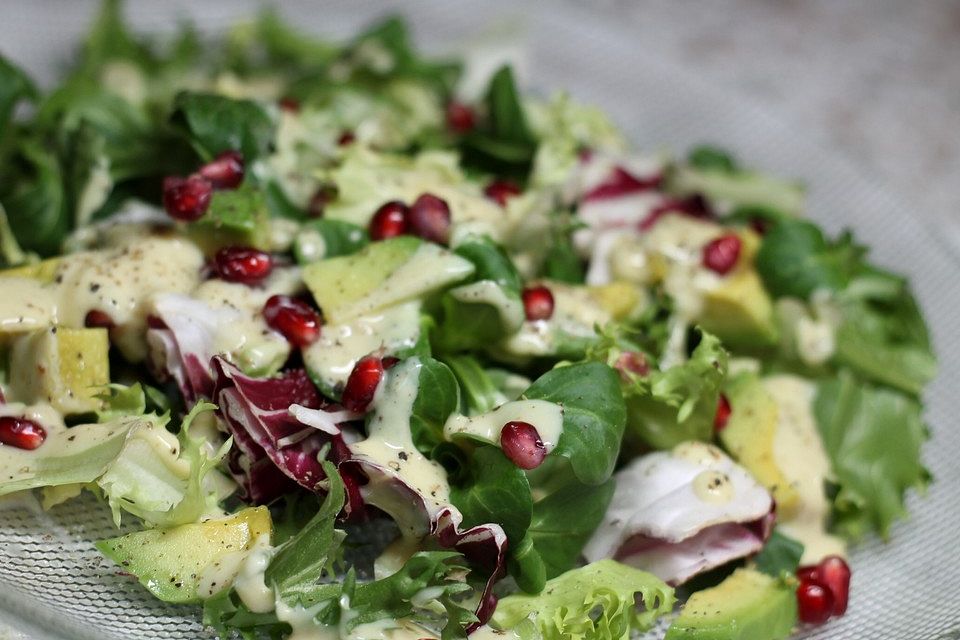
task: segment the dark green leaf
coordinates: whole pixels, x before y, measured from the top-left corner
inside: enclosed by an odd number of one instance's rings
[[[344,221],[332,219],[320,219],[308,222],[304,224],[294,246],[294,252],[300,264],[306,264],[315,260],[304,249],[300,242],[309,242],[309,231],[316,232],[322,238],[324,247],[323,259],[352,254],[366,246],[369,242],[368,232],[360,226]]]
[[[267,567],[264,581],[275,588],[279,597],[292,605],[298,596],[309,591],[324,576],[332,575],[333,563],[337,560],[344,533],[335,528],[336,518],[344,504],[345,494],[342,481],[334,465],[324,461],[323,466],[329,486],[327,495],[319,511],[300,531],[279,548]]]
[[[526,117],[510,66],[503,66],[495,73],[488,87],[485,98],[486,117],[482,124],[465,136],[462,141],[465,164],[492,173],[522,178],[526,177],[536,150],[537,142],[527,123]]]
[[[455,248],[454,253],[472,262],[476,268],[471,281],[492,280],[506,290],[518,293],[522,287],[522,280],[513,263],[500,246],[488,237],[472,237]]]
[[[600,485],[610,477],[618,456],[626,418],[626,411],[620,389],[619,378],[611,367],[598,363],[582,363],[553,369],[537,379],[523,395],[529,399],[540,399],[561,404],[564,410],[563,432],[556,449],[551,455],[558,455],[569,459],[573,473],[581,482],[590,485]]]
[[[585,272],[583,262],[577,254],[568,238],[562,237],[553,243],[547,253],[543,267],[543,275],[547,278],[558,281],[574,284],[583,284],[585,279]]]
[[[833,242],[828,242],[819,228],[812,223],[800,220],[784,220],[767,232],[756,258],[756,266],[767,288],[775,297],[792,296],[807,299],[813,291],[821,288],[836,291],[843,289],[860,266],[863,253],[861,248],[853,244],[848,234]]]
[[[0,144],[6,137],[14,111],[18,103],[26,99],[35,99],[37,92],[32,82],[24,72],[0,54]]]
[[[473,356],[464,354],[444,357],[444,362],[451,368],[459,383],[466,405],[467,413],[472,414],[483,413],[491,410],[500,404],[501,395],[490,376]]]
[[[188,227],[188,233],[197,244],[208,254],[214,253],[217,249],[228,246],[247,246],[268,249],[270,245],[270,235],[268,214],[262,191],[250,185],[245,184],[237,189],[226,191],[215,191],[206,214]]]
[[[451,501],[464,515],[463,526],[470,527],[487,523],[497,523],[502,526],[512,545],[520,542],[530,524],[532,501],[529,483],[523,471],[507,459],[499,448],[487,445],[479,445],[473,452],[466,467],[461,470],[457,483],[451,489]]]
[[[178,95],[175,102],[176,111],[172,120],[185,129],[194,147],[204,160],[209,160],[225,150],[239,150],[248,164],[269,151],[274,138],[274,124],[263,108],[251,100],[233,99],[220,95],[184,92]]]
[[[707,145],[701,145],[693,148],[689,153],[687,160],[690,165],[698,169],[705,171],[716,171],[726,173],[734,173],[740,169],[733,155],[728,151],[719,147]]]
[[[410,423],[411,434],[415,444],[420,451],[427,455],[438,444],[444,440],[443,427],[449,415],[458,410],[460,405],[459,388],[456,378],[449,368],[441,362],[429,357],[420,357],[419,389],[417,397],[414,402]]]
[[[843,319],[837,331],[835,361],[848,366],[873,381],[892,386],[911,394],[919,394],[936,373],[936,361],[921,312],[904,279],[878,270],[873,270],[853,281],[843,295],[842,315]]]
[[[57,157],[38,141],[28,140],[20,148],[17,160],[22,172],[13,183],[0,188],[12,187],[11,191],[3,195],[2,202],[7,214],[12,231],[25,250],[34,251],[44,256],[54,255],[60,251],[60,246],[70,229],[71,222],[64,189],[64,179]]]
[[[759,571],[775,577],[779,577],[785,572],[793,575],[800,563],[804,550],[803,544],[783,534],[779,530],[775,529],[759,554],[754,557],[753,561]]]
[[[611,479],[598,486],[587,486],[572,480],[546,497],[534,503],[532,515],[527,534],[544,564],[546,578],[550,579],[576,566],[584,546],[601,521],[613,494],[616,483]]]
[[[847,371],[841,371],[837,377],[823,380],[819,383],[813,409],[824,445],[840,488],[834,500],[835,525],[841,533],[855,539],[861,537],[872,529],[886,537],[893,522],[905,515],[904,496],[906,489],[926,487],[929,477],[920,460],[920,448],[928,433],[921,417],[921,406],[915,399],[892,390],[865,384]]]

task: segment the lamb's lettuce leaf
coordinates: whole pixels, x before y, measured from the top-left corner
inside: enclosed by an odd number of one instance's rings
[[[626,412],[617,374],[605,364],[593,361],[554,368],[535,381],[522,396],[528,399],[540,399],[560,404],[564,410],[563,431],[556,448],[551,454],[569,459],[573,474],[582,483],[593,486],[603,484],[612,474],[619,453],[626,420]]]
[[[847,371],[842,371],[835,377],[822,380],[818,385],[813,409],[821,436],[839,487],[834,500],[834,526],[841,533],[853,539],[858,539],[873,529],[886,538],[893,522],[905,516],[904,495],[909,488],[924,489],[931,478],[920,461],[921,445],[929,434],[921,416],[921,406],[916,399],[888,388],[876,387],[863,382]]]
[[[265,110],[253,101],[240,99],[232,99],[218,94],[184,92],[177,96],[173,120],[185,130],[194,148],[204,160],[209,160],[224,151],[235,150],[242,152],[245,161],[249,163],[268,152],[275,135],[275,125]]]
[[[782,533],[775,528],[765,543],[763,549],[751,559],[757,570],[775,577],[780,577],[784,572],[793,575],[800,563],[804,550],[804,544]]]
[[[756,267],[767,289],[774,297],[791,296],[806,299],[817,289],[834,291],[843,290],[861,266],[864,253],[863,248],[855,244],[848,233],[833,241],[828,241],[821,230],[813,223],[802,220],[783,220],[771,228],[766,234],[756,257]]]
[[[653,575],[610,560],[602,560],[578,569],[574,569],[548,581],[545,589],[538,595],[515,594],[500,600],[493,619],[494,627],[501,629],[510,629],[529,618],[533,619],[544,640],[601,638],[612,640],[628,640],[632,632],[645,630],[651,627],[657,618],[670,612],[674,603],[673,590]]]

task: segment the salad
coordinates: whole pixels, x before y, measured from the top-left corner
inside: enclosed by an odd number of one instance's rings
[[[62,84],[42,91],[8,58],[0,62],[0,495],[37,494],[46,510],[90,492],[128,533],[90,543],[161,601],[202,608],[203,623],[222,638],[371,639],[625,639],[663,620],[668,640],[771,640],[845,614],[851,586],[848,546],[874,533],[886,539],[905,511],[904,494],[930,481],[919,456],[927,434],[920,396],[935,372],[935,360],[920,310],[904,278],[873,263],[849,231],[832,238],[804,216],[804,185],[754,172],[721,148],[701,146],[682,157],[634,151],[604,114],[561,93],[550,97],[522,94],[508,65],[469,92],[484,65],[424,57],[412,48],[405,23],[390,17],[341,45],[308,37],[267,12],[212,41],[187,25],[169,39],[136,36],[124,25],[117,2],[107,0]]]

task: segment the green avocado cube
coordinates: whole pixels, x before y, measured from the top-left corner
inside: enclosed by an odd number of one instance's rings
[[[797,605],[794,588],[780,580],[750,569],[738,569],[717,586],[694,593],[682,608],[680,614],[668,629],[665,640],[781,640],[788,637],[797,621]]]

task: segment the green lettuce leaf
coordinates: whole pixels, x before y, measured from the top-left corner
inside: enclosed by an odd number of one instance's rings
[[[667,449],[687,440],[709,440],[712,435],[712,427],[720,389],[727,371],[728,355],[717,337],[702,331],[700,342],[687,361],[664,370],[654,370],[647,376],[636,376],[623,385],[628,417],[627,428],[630,437],[658,449]]]
[[[183,420],[179,436],[173,439],[160,427],[154,427],[151,432],[142,428],[131,431],[118,454],[97,482],[112,509],[115,522],[119,525],[122,511],[135,515],[151,526],[170,527],[199,521],[203,517],[216,512],[225,482],[218,480],[217,466],[226,454],[233,442],[230,438],[211,454],[207,438],[191,435],[191,427],[201,414],[214,410],[215,406],[208,403],[198,403]]]
[[[214,94],[184,92],[177,96],[173,121],[185,130],[194,148],[203,159],[208,161],[220,153],[229,150],[239,150],[247,163],[267,154],[274,139],[274,123],[263,108],[250,100],[234,99]]]
[[[835,241],[828,241],[816,224],[803,220],[783,220],[771,228],[765,235],[755,261],[756,267],[767,289],[774,297],[791,296],[806,300],[815,290],[822,289],[838,291],[844,288],[861,265],[864,252],[862,248],[854,244],[851,235],[845,234]]]
[[[847,371],[842,371],[834,378],[825,379],[819,382],[813,408],[819,430],[839,488],[834,500],[834,524],[836,529],[845,536],[856,540],[873,529],[886,538],[894,521],[905,516],[904,495],[909,488],[925,489],[930,477],[920,461],[921,445],[929,434],[921,416],[921,405],[914,398],[890,389],[872,386],[861,381]]]
[[[279,547],[265,571],[265,582],[274,588],[278,598],[293,605],[306,593],[310,592],[321,578],[333,576],[340,555],[345,533],[335,528],[336,518],[342,509],[345,501],[345,492],[342,480],[334,465],[324,460],[323,467],[327,478],[328,488],[327,495],[318,511],[301,530]]]
[[[461,142],[464,166],[499,175],[505,175],[524,180],[530,169],[538,143],[528,124],[526,115],[514,79],[512,69],[508,66],[503,66],[495,73],[490,82],[484,100],[486,118],[473,130],[464,136]]]
[[[779,529],[774,529],[763,548],[752,560],[757,570],[774,577],[780,577],[784,572],[793,575],[798,567],[804,552],[804,545],[780,532]]]
[[[582,483],[595,486],[604,483],[612,473],[619,453],[626,420],[626,410],[620,390],[619,378],[613,369],[602,363],[588,362],[555,368],[537,379],[523,394],[524,398],[545,400],[559,404],[564,408],[563,431],[556,448],[551,454],[569,459],[573,474]]]
[[[717,149],[700,147],[692,153],[688,164],[676,166],[668,177],[668,190],[681,194],[702,194],[712,201],[731,206],[767,206],[791,216],[799,215],[805,204],[805,193],[802,185],[761,174],[741,169],[729,155]]]
[[[465,528],[487,523],[497,523],[502,526],[511,544],[517,544],[524,536],[530,523],[533,504],[529,482],[523,471],[509,460],[497,446],[480,445],[469,456],[467,464],[460,469],[451,489],[450,500],[460,511],[464,517],[462,526]]]
[[[835,362],[849,367],[872,381],[891,386],[908,393],[919,394],[936,373],[936,360],[925,323],[919,308],[903,278],[876,269],[852,281],[841,297],[842,320],[837,330]]]
[[[484,286],[495,287],[498,301],[483,300],[474,302],[458,296],[458,291],[464,291],[459,287],[445,293],[442,298],[443,315],[437,326],[434,337],[439,349],[450,351],[477,349],[497,342],[504,337],[517,331],[523,322],[523,306],[520,294],[522,286],[521,278],[512,262],[501,247],[488,237],[472,236],[455,248],[454,253],[472,262],[476,268],[474,274],[464,287],[482,282]]]
[[[420,360],[421,365],[419,377],[418,394],[414,402],[410,422],[411,435],[417,448],[426,455],[438,444],[444,441],[443,428],[447,418],[460,407],[459,385],[453,373],[447,365],[433,358],[422,356]]]
[[[603,560],[572,570],[549,581],[541,594],[534,596],[521,594],[511,595],[500,600],[492,621],[497,629],[510,629],[531,617],[545,640],[628,640],[632,631],[642,631],[650,628],[657,618],[670,612],[674,603],[673,590],[653,575],[610,560]]]

